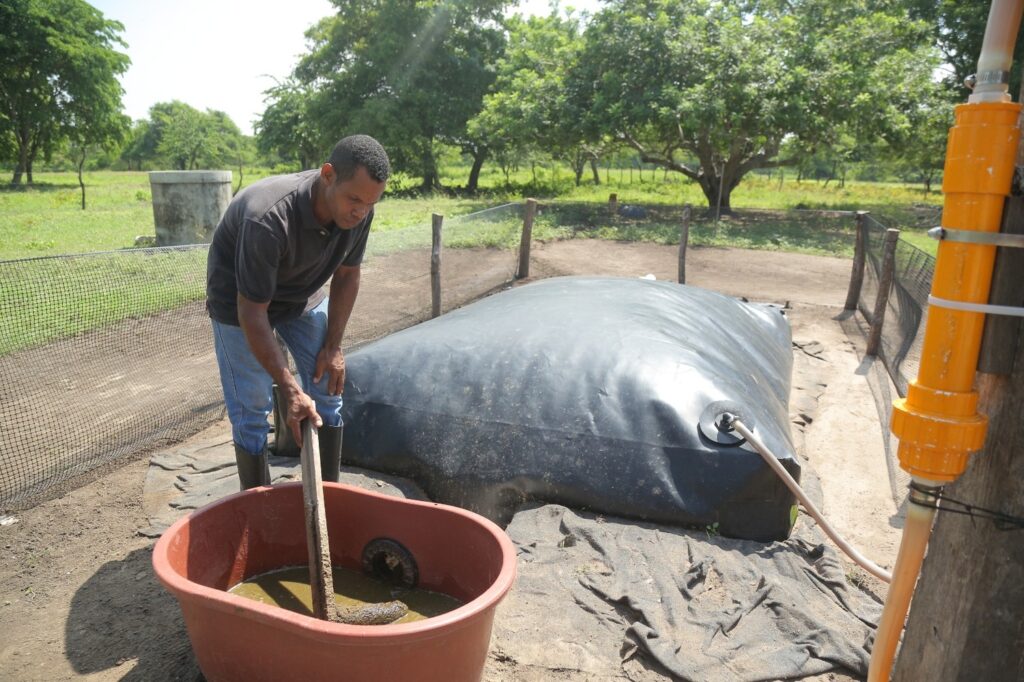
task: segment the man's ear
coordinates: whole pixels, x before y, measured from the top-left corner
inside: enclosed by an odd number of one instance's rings
[[[328,185],[333,184],[336,178],[336,174],[332,164],[326,161],[321,167],[320,172],[321,179]]]

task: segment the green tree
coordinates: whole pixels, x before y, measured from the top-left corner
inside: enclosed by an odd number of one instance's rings
[[[932,28],[934,38],[942,54],[944,79],[954,100],[963,102],[969,93],[962,84],[967,76],[975,73],[991,4],[991,0],[907,0],[911,16],[924,21]],[[1018,57],[1011,65],[1009,92],[1013,95],[1019,91],[1021,82],[1021,68],[1020,55],[1024,54],[1024,32],[1019,32],[1013,53]]]
[[[310,119],[307,109],[311,96],[310,90],[292,78],[265,91],[267,107],[255,125],[257,150],[264,155],[275,154],[284,160],[297,162],[299,170],[314,168],[326,155],[326,150],[318,142],[318,135],[314,124]]]
[[[171,102],[154,104],[150,111],[150,122],[147,132],[148,137],[139,144],[144,148],[153,148],[157,157],[179,170],[193,170],[202,167],[210,168],[227,163],[234,165],[237,161],[237,151],[242,147],[241,134],[237,126],[225,113],[212,110],[202,112],[185,103],[176,100]]]
[[[840,144],[847,134],[859,142],[880,136],[912,103],[914,90],[928,80],[936,61],[924,24],[907,21],[903,10],[870,0],[806,0],[724,3],[707,0],[615,0],[594,18],[586,30],[584,51],[572,76],[580,93],[589,93],[589,105],[580,107],[586,127],[617,137],[637,151],[644,162],[656,164],[697,181],[712,208],[729,211],[731,193],[749,171],[793,162],[779,155],[782,143],[795,137],[808,152]]]
[[[450,143],[468,150],[476,148],[467,135],[466,122],[480,110],[483,96],[494,79],[493,63],[500,57],[504,42],[502,11],[509,0],[377,0],[359,3],[333,0],[338,15],[324,19],[307,33],[313,47],[296,68],[296,79],[313,92],[305,112],[317,127],[319,144],[324,148],[344,134],[360,132],[375,136],[387,149],[396,169],[421,177],[423,188],[438,187],[437,145]]]
[[[12,184],[21,184],[23,174],[31,184],[33,163],[40,156],[47,157],[64,141],[72,137],[77,145],[103,144],[107,135],[116,136],[123,126],[120,117],[122,90],[116,76],[125,72],[129,64],[128,57],[114,48],[125,45],[119,34],[124,28],[119,22],[106,20],[100,12],[82,0],[5,0],[0,5],[0,67],[0,135],[8,139],[0,148],[0,152],[16,151]]]
[[[592,167],[595,183],[600,184],[596,163],[605,146],[599,134],[588,135],[581,123],[584,114],[579,108],[586,105],[569,86],[568,77],[578,62],[583,45],[579,22],[572,14],[562,17],[554,11],[549,17],[514,18],[509,21],[509,39],[504,57],[498,62],[496,80],[489,94],[485,96],[483,109],[469,123],[469,130],[490,148],[503,167],[538,150],[543,150],[556,160],[568,163],[572,167],[578,187],[588,162]]]
[[[67,131],[70,152],[75,162],[81,191],[81,209],[86,210],[86,188],[83,176],[83,170],[87,157],[91,154],[114,148],[124,139],[125,131],[129,130],[130,120],[126,115],[118,113],[106,116],[93,115],[88,108],[83,109],[76,107],[77,111]]]
[[[923,183],[925,195],[931,192],[933,182],[943,170],[945,161],[946,145],[950,128],[953,124],[953,103],[948,90],[934,84],[918,108],[910,113],[906,127],[893,136],[891,143],[899,157],[900,165],[915,180]]]
[[[127,164],[128,170],[142,170],[142,163],[155,157],[155,145],[151,149],[149,145],[153,142],[153,136],[149,134],[150,122],[147,118],[133,122],[122,147],[120,158]]]

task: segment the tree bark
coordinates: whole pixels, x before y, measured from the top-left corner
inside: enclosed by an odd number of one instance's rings
[[[993,522],[939,511],[911,608],[902,647],[896,662],[893,680],[903,682],[922,680],[984,680],[991,682],[1024,680],[1024,529],[999,530]],[[990,416],[985,449],[974,455],[965,474],[945,491],[949,497],[1018,517],[1024,517],[1024,383],[1024,344],[1017,344],[1013,373],[1008,377],[979,373],[980,411]],[[1024,201],[1020,196],[1010,201]]]
[[[486,159],[486,152],[480,152],[472,155],[474,160],[471,169],[466,189],[471,193],[476,193],[478,189],[479,177],[481,172],[482,166]]]
[[[590,160],[590,164],[595,185],[600,185],[601,183],[597,161],[597,157],[592,157]]]
[[[732,215],[731,204],[731,193],[736,183],[730,182],[723,183],[723,179],[713,176],[703,176],[699,183],[702,191],[708,201],[708,205],[713,217],[720,217],[721,214]]]
[[[77,165],[78,173],[78,178],[81,190],[81,209],[86,210],[86,191],[83,176],[83,169],[86,156],[86,152],[83,148]]]

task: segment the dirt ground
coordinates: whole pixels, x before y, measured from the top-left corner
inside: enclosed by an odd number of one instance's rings
[[[18,520],[0,528],[0,680],[200,680],[176,601],[158,584],[151,567],[152,539],[138,534],[150,521],[143,499],[150,459],[148,455],[90,476],[80,487],[15,515]],[[692,248],[687,259],[688,283],[753,300],[788,304],[794,339],[794,389],[791,401],[794,437],[800,452],[817,476],[808,476],[809,487],[818,480],[827,518],[864,552],[884,566],[892,567],[899,538],[900,518],[886,454],[885,442],[870,385],[871,365],[862,359],[863,340],[841,321],[851,263],[847,260],[762,251]],[[635,243],[625,244],[594,240],[577,240],[535,245],[530,278],[578,274],[654,277],[675,280],[678,253],[674,247]],[[484,680],[588,680],[570,670],[520,669],[492,650]],[[879,583],[851,565],[848,574],[871,593],[885,594]],[[850,679],[840,675],[820,679]]]

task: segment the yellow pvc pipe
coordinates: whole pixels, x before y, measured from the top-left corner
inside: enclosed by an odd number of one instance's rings
[[[936,509],[909,503],[901,541],[882,616],[876,633],[869,666],[867,682],[886,682],[889,678],[897,647],[927,547]]]
[[[972,390],[984,321],[984,314],[930,305],[918,377],[909,387],[906,398],[895,401],[891,429],[900,440],[898,455],[902,467],[915,476],[941,482],[953,481],[965,470],[970,453],[982,448],[987,421],[977,410],[977,394]],[[949,135],[943,185],[945,198],[941,225],[950,229],[999,232],[1003,202],[1009,192],[1020,131],[1016,124],[1021,105],[1002,102],[980,102],[956,106],[956,123]],[[987,304],[996,247],[956,242],[941,242],[939,247],[931,293],[938,299]]]
[[[987,419],[977,411],[978,394],[972,390],[984,321],[984,314],[943,308],[941,300],[987,304],[995,253],[995,247],[953,242],[940,242],[931,294],[940,303],[929,305],[918,378],[909,385],[906,398],[894,401],[891,428],[900,439],[898,454],[901,466],[932,491],[928,494],[913,489],[900,548],[872,652],[868,682],[888,680],[928,542],[935,511],[933,506],[942,484],[957,479],[966,468],[969,455],[983,446]],[[1018,122],[1021,105],[1008,102],[1007,84],[1012,52],[1024,7],[1024,0],[993,0],[978,66],[977,85],[967,104],[955,107],[956,122],[949,135],[943,184],[944,200],[942,226],[950,229],[999,232],[1004,198],[1009,194],[1020,133]],[[915,498],[927,505],[914,504]]]

